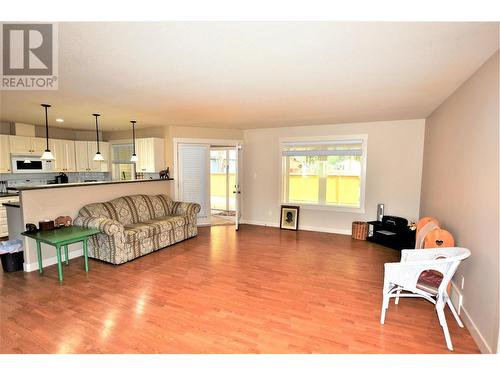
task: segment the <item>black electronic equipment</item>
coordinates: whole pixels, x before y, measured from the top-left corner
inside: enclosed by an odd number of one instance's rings
[[[37,227],[36,225],[31,223],[27,223],[25,227],[26,227],[26,232],[33,233],[38,231]]]
[[[381,221],[371,221],[367,223],[369,224],[367,240],[376,243],[398,250],[407,249],[413,249],[415,246],[415,238],[416,232],[408,227],[408,220],[400,217],[384,215]]]

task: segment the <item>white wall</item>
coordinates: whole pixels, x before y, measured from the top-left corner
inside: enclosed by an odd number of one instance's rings
[[[468,328],[483,352],[495,352],[498,338],[499,302],[499,94],[499,57],[497,52],[428,118],[426,123],[425,148],[421,202],[421,215],[432,215],[439,219],[442,226],[454,235],[456,244],[470,249],[473,255],[462,264],[454,278],[455,283],[463,296],[463,317]],[[465,279],[465,289],[460,288],[462,275]]]
[[[281,161],[279,151],[279,138],[296,137],[361,134],[368,134],[366,193],[365,213],[352,213],[313,209],[300,209],[299,228],[303,229],[350,234],[353,220],[376,220],[377,203],[386,203],[386,213],[404,217],[415,221],[419,215],[422,160],[425,120],[403,120],[396,121],[327,125],[300,127],[244,130],[243,157],[244,161],[242,198],[243,202],[242,215],[243,222],[265,225],[279,226],[280,208],[280,195]]]

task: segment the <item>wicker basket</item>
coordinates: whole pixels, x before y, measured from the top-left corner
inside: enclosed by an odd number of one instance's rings
[[[352,223],[352,237],[353,239],[362,240],[366,240],[368,233],[368,225],[366,222],[356,221]]]

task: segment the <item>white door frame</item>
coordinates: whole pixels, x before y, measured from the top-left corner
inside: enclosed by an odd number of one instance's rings
[[[173,162],[174,192],[174,198],[176,201],[179,200],[179,194],[178,155],[178,145],[186,143],[187,144],[194,144],[213,145],[235,147],[243,145],[243,141],[236,139],[216,139],[194,138],[172,138],[173,146]],[[235,182],[241,186],[241,177],[240,167],[242,167],[242,159],[241,152],[238,158],[237,172],[238,180],[240,180]],[[239,222],[238,218],[236,218],[236,222]],[[241,194],[240,196],[240,203],[241,201]],[[239,211],[237,214],[241,211],[241,207]]]

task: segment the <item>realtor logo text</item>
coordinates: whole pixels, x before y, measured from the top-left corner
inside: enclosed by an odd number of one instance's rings
[[[47,24],[35,23],[29,24],[19,23],[9,24],[3,23],[1,29],[2,33],[1,37],[2,43],[2,47],[1,70],[2,76],[0,81],[2,90],[54,90],[58,88],[58,83],[57,70],[58,66],[57,45],[57,27],[53,24]]]

